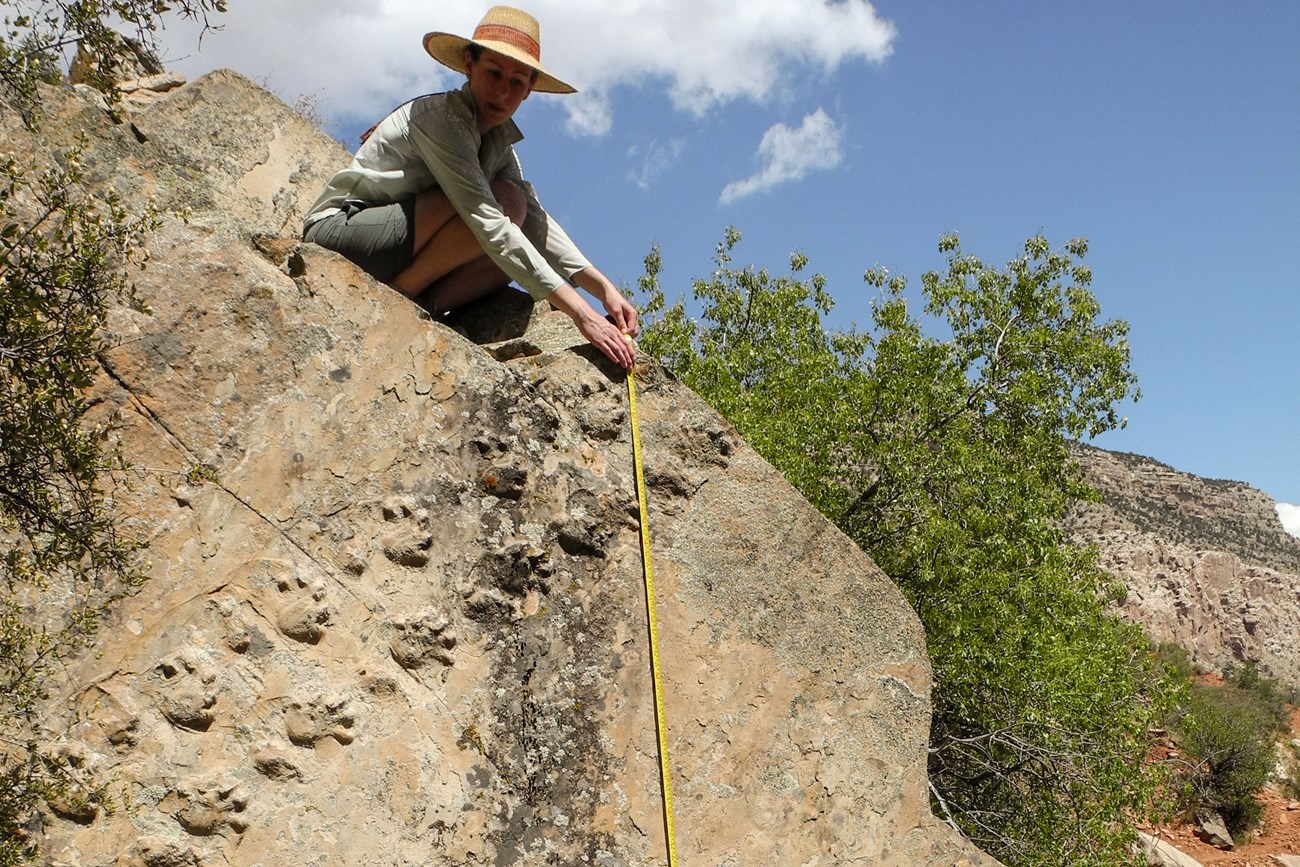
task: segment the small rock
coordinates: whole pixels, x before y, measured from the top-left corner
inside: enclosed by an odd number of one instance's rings
[[[1199,826],[1196,833],[1197,837],[1217,848],[1230,851],[1235,848],[1235,843],[1220,814],[1216,812],[1199,814],[1198,819]]]
[[[1203,867],[1200,863],[1165,841],[1151,836],[1139,831],[1137,835],[1138,839],[1135,845],[1135,849],[1144,856],[1151,867]]]
[[[118,89],[125,94],[135,94],[141,91],[156,93],[163,93],[174,89],[187,83],[186,76],[178,72],[171,72],[165,71],[159,73],[129,80],[118,83]]]

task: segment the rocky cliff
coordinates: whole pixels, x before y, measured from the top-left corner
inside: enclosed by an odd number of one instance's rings
[[[149,582],[113,608],[94,652],[72,662],[50,699],[49,738],[115,795],[113,809],[53,809],[43,816],[43,857],[55,865],[621,865],[662,863],[664,849],[627,405],[622,374],[594,356],[564,319],[506,294],[463,317],[459,333],[334,255],[294,240],[300,213],[347,154],[266,92],[225,71],[164,93],[119,123],[71,93],[50,93],[45,142],[4,121],[6,147],[39,156],[85,132],[93,182],[189,211],[150,238],[154,259],[136,280],[149,312],[115,310],[94,412],[115,419],[133,471],[111,496],[129,531],[149,541]],[[802,499],[702,401],[642,358],[639,404],[647,468],[680,859],[694,865],[992,865],[930,814],[925,770],[930,674],[920,624],[890,581]]]
[[[1300,689],[1300,541],[1283,530],[1271,498],[1244,483],[1210,480],[1180,472],[1149,458],[1085,447],[1075,450],[1090,483],[1102,494],[1102,502],[1078,507],[1069,522],[1075,540],[1099,546],[1102,564],[1128,591],[1120,607],[1126,617],[1144,626],[1154,639],[1184,646],[1197,662],[1215,671],[1250,659],[1294,689]]]

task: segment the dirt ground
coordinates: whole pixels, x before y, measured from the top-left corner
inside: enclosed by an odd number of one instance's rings
[[[1168,825],[1147,831],[1165,840],[1206,867],[1278,867],[1278,863],[1268,857],[1275,854],[1300,857],[1300,802],[1271,789],[1258,796],[1265,809],[1262,828],[1252,836],[1242,840],[1233,851],[1222,851],[1196,838],[1194,825]],[[1300,738],[1300,708],[1292,712],[1292,730],[1291,739]]]

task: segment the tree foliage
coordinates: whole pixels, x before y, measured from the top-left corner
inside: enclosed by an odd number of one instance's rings
[[[29,832],[39,802],[63,804],[101,798],[93,782],[80,779],[76,766],[50,746],[37,717],[48,677],[65,657],[92,639],[102,604],[139,581],[134,542],[119,534],[106,491],[119,462],[103,428],[87,424],[85,390],[97,371],[104,319],[110,303],[134,301],[124,268],[143,259],[142,238],[158,221],[151,205],[128,211],[112,193],[90,193],[78,149],[73,148],[42,168],[32,152],[0,154],[0,865],[19,864],[33,853],[36,841]],[[132,30],[147,50],[166,15],[199,16],[224,9],[224,0],[34,0],[4,3],[5,29],[0,39],[0,115],[19,116],[30,131],[40,134],[42,89],[60,81],[63,50],[80,41],[98,61],[92,81],[113,99],[111,73],[130,46],[109,29],[109,20]]]
[[[61,60],[68,51],[80,46],[94,61],[89,70],[89,83],[115,102],[118,98],[113,75],[128,49],[117,29],[130,33],[138,45],[150,50],[156,46],[156,33],[170,16],[202,20],[205,32],[209,27],[209,14],[226,11],[226,0],[4,0],[4,31],[0,39],[0,85],[10,103],[30,116],[39,106],[39,83],[58,83]]]
[[[1008,864],[1120,864],[1130,860],[1128,823],[1150,795],[1144,730],[1163,702],[1141,634],[1105,614],[1095,553],[1065,545],[1059,522],[1072,499],[1091,497],[1067,451],[1067,440],[1097,435],[1122,423],[1116,406],[1137,394],[1123,323],[1100,321],[1082,240],[1055,250],[1039,236],[1002,269],[963,252],[955,236],[940,240],[948,269],[923,276],[924,319],[908,309],[905,281],[875,269],[865,275],[876,294],[869,331],[829,331],[821,320],[833,306],[823,277],[799,278],[807,259],[795,254],[788,276],[731,265],[739,234],[729,229],[710,277],[692,283],[698,319],[680,301],[668,307],[658,283],[659,253],[652,250],[641,283],[651,321],[641,344],[728,417],[757,449],[900,584],[924,623],[934,670],[930,773],[935,811]]]

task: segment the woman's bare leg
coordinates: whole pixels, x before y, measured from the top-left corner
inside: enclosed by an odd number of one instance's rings
[[[454,271],[478,258],[485,258],[485,253],[468,227],[458,216],[454,214],[430,239],[426,244],[419,248],[411,264],[393,279],[392,285],[406,295],[414,297]]]
[[[426,290],[435,293],[435,306],[440,312],[451,309],[509,283],[508,278],[487,256],[469,228],[454,210],[444,193],[436,190],[419,195],[415,208],[415,255],[411,264],[394,278],[391,285],[412,298]],[[518,225],[522,223],[528,204],[520,189],[506,180],[492,183],[492,189],[505,214]]]
[[[451,272],[428,287],[423,304],[436,315],[440,315],[508,285],[510,280],[492,260],[484,255]]]

